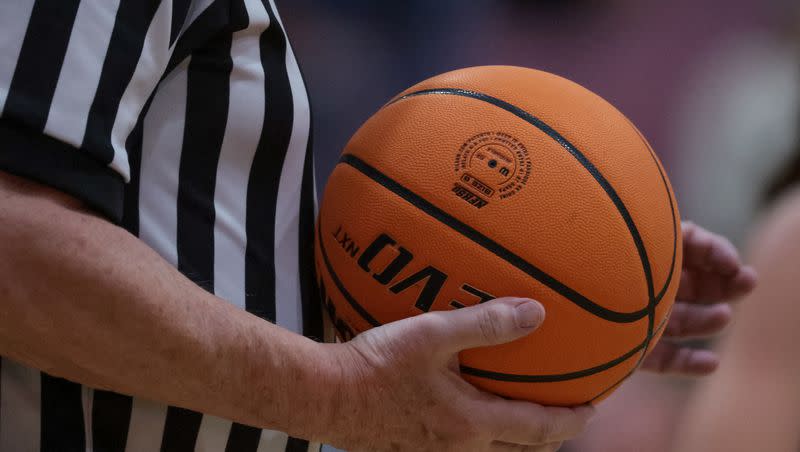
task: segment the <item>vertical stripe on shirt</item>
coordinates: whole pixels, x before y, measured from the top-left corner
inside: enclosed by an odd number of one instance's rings
[[[161,452],[190,452],[194,451],[197,438],[203,415],[201,414],[184,408],[169,406],[167,412],[164,428],[164,432],[161,443]]]
[[[225,6],[234,6],[236,2],[222,2],[215,0],[192,0],[186,14],[182,28],[180,32],[179,41],[183,39],[184,32],[191,26],[192,26],[201,14],[204,14],[209,7],[214,6],[221,3]]]
[[[133,401],[129,432],[126,443],[125,452],[152,452],[160,450],[165,418],[167,407],[161,403],[139,398],[134,398]]]
[[[101,390],[94,390],[92,405],[91,427],[93,450],[108,452],[124,452],[126,445],[133,404],[133,398],[129,396]]]
[[[126,184],[125,188],[123,204],[123,213],[121,223],[124,228],[135,236],[139,236],[139,207],[141,164],[143,141],[144,118],[147,116],[154,96],[151,96],[145,104],[142,115],[133,129],[126,142],[131,171],[130,181]]]
[[[310,136],[306,153],[302,179],[300,208],[298,253],[299,257],[299,271],[302,309],[303,313],[303,333],[307,336],[320,342],[324,340],[323,318],[321,301],[318,297],[319,293],[316,288],[314,252],[315,204],[316,196],[314,180],[312,142]]]
[[[232,427],[232,421],[215,416],[208,415],[204,415],[199,429],[194,452],[206,451],[221,452],[225,450],[226,446]],[[240,452],[247,452],[245,449]]]
[[[43,373],[41,373],[41,450],[46,451],[64,450],[69,451],[81,451],[86,449],[82,395],[81,385]]]
[[[95,95],[88,116],[83,146],[102,162],[115,163],[114,168],[127,180],[129,176],[129,168],[123,144],[136,123],[142,108],[160,78],[169,56],[167,47],[170,23],[169,1],[163,2],[156,0],[120,0],[114,26]]]
[[[24,126],[37,131],[43,131],[69,43],[80,0],[67,0],[57,1],[37,0],[33,7],[27,29],[6,100],[5,110],[14,111],[16,117]]]
[[[292,129],[293,117],[293,103],[291,89],[285,64],[286,40],[268,2],[262,0],[270,18],[270,25],[260,36],[261,60],[265,69],[266,115],[257,149],[248,179],[246,228],[247,238],[245,273],[247,311],[272,322],[276,321],[274,241],[276,206],[279,180]]]
[[[0,366],[0,420],[0,451],[40,451],[41,423],[41,379],[39,371],[10,360],[2,357],[2,366]]]
[[[214,191],[221,144],[224,138],[229,104],[229,81],[232,68],[230,35],[223,35],[192,54],[188,68],[187,83],[187,105],[179,174],[179,188],[177,202],[177,254],[179,271],[210,293],[214,293],[214,226],[215,220]],[[162,451],[193,451],[202,421],[202,414],[171,406],[167,412]]]
[[[261,435],[260,442],[256,451],[257,452],[273,452],[281,450],[284,450],[288,442],[288,437],[285,433],[274,431],[264,430]]]
[[[139,237],[171,264],[177,268],[178,263],[177,250],[177,201],[179,186],[179,171],[185,123],[187,87],[187,69],[191,59],[187,59],[162,81],[153,99],[148,112],[144,119],[141,157],[139,201]]]
[[[315,164],[313,149],[314,124],[313,115],[313,104],[306,89],[309,107],[308,142],[306,152],[301,185],[300,216],[298,223],[298,239],[299,271],[303,320],[303,334],[318,341],[324,341],[325,337],[322,302],[319,298],[316,279],[314,257],[314,244],[315,222],[317,214],[317,194]],[[305,77],[301,66],[297,63],[298,70],[303,81],[303,87],[307,86],[305,82]]]
[[[172,9],[172,16],[169,44],[171,47],[180,34],[190,8],[192,0],[173,0]]]
[[[277,192],[275,217],[274,258],[276,274],[276,320],[278,324],[294,332],[303,333],[300,275],[304,270],[300,268],[298,242],[300,238],[298,226],[301,210],[301,200],[303,173],[306,153],[309,141],[310,111],[308,99],[303,81],[291,47],[287,40],[284,63],[286,68],[293,101],[293,120],[290,138],[280,174]],[[274,14],[280,25],[280,18],[272,3]]]
[[[179,188],[177,202],[177,247],[179,271],[210,292],[214,293],[214,225],[215,221],[214,194],[220,150],[225,134],[229,103],[229,83],[232,66],[230,36],[223,36],[192,55],[187,77],[186,113],[179,173]]]
[[[170,59],[165,69],[166,74],[170,72],[196,49],[201,48],[208,39],[210,31],[223,29],[226,23],[230,18],[230,14],[232,7],[226,2],[216,1],[209,6],[182,31],[180,38],[174,45],[171,52]]]
[[[84,436],[86,444],[85,448],[89,451],[95,451],[93,441],[92,432],[93,422],[92,424],[94,390],[87,386],[80,386],[81,390],[82,408],[83,416]]]
[[[64,61],[48,115],[44,132],[76,147],[80,147],[83,141],[89,112],[98,86],[104,61],[114,26],[119,0],[84,0],[80,3]]]
[[[0,28],[3,34],[3,39],[0,39],[0,117],[2,117],[5,103],[8,94],[8,90],[15,72],[34,4],[35,0],[0,1]]]
[[[180,38],[174,46],[165,72],[170,72],[175,66],[197,49],[203,47],[212,35],[223,32],[233,34],[246,28],[248,24],[248,15],[244,0],[240,0],[232,3],[217,1],[207,5],[204,9],[194,9],[198,2],[193,3],[190,13],[190,19],[184,24],[184,28],[181,32]],[[193,11],[198,11],[196,18],[192,16]]]
[[[309,452],[309,445],[310,447],[309,441],[302,439],[291,437],[289,437],[285,448],[285,452]]]
[[[252,163],[258,144],[265,115],[264,81],[265,75],[260,60],[260,50],[259,35],[249,29],[265,29],[269,24],[268,16],[260,0],[245,0],[246,14],[249,18],[248,30],[234,33],[231,51],[232,62],[235,68],[230,77],[229,104],[225,135],[221,147],[214,194],[215,212],[214,244],[215,248],[214,274],[216,295],[243,309],[245,308],[245,263],[247,202],[247,184],[243,182],[249,176]]]
[[[257,451],[262,437],[262,430],[233,422],[224,452],[234,452]],[[265,435],[265,440],[269,439],[269,435]],[[281,435],[283,439],[287,435]],[[279,435],[279,432],[272,432]],[[265,444],[269,443],[266,440]]]

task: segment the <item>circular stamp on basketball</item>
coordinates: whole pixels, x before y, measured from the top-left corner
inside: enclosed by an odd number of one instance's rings
[[[478,208],[482,208],[493,199],[503,200],[516,194],[524,188],[530,176],[531,170],[531,163],[528,150],[523,143],[509,134],[497,131],[477,133],[461,146],[456,155],[454,168],[458,179],[452,190],[460,198]]]

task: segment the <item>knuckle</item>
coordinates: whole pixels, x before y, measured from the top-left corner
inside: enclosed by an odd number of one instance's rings
[[[537,430],[537,437],[536,439],[540,442],[545,443],[549,441],[553,436],[556,430],[554,421],[550,419],[547,419],[542,422]]]
[[[569,438],[573,438],[581,434],[586,428],[589,423],[590,416],[582,417],[578,417],[576,416],[574,421],[570,425],[568,429],[562,437],[557,440],[564,440]]]
[[[686,318],[688,314],[686,307],[678,304],[673,307],[673,312],[668,320],[665,333],[669,336],[682,337],[686,331],[686,324],[687,320]]]
[[[732,241],[728,238],[724,236],[717,234],[715,234],[716,239],[720,245],[720,246],[724,248],[735,252],[735,247]]]
[[[692,237],[696,231],[697,227],[694,221],[686,220],[682,222],[681,226],[683,238],[686,241],[690,241]]]
[[[417,335],[423,336],[427,338],[435,336],[445,326],[442,317],[436,313],[427,313],[417,317],[416,319]]]
[[[537,421],[534,425],[527,433],[528,440],[532,443],[537,445],[541,445],[545,444],[549,442],[549,438],[551,434],[552,428],[548,419],[543,421]]]
[[[496,306],[493,306],[479,311],[477,318],[478,327],[482,338],[487,342],[494,342],[501,338],[502,328],[501,326],[502,316]]]
[[[429,350],[431,345],[438,346],[443,339],[443,332],[447,331],[448,323],[445,318],[437,313],[428,313],[409,319],[414,321],[413,331],[406,335],[404,339],[409,347],[417,349]]]
[[[713,247],[714,240],[712,235],[704,231],[698,231],[694,233],[692,242],[695,248],[699,251],[705,252],[709,250]]]

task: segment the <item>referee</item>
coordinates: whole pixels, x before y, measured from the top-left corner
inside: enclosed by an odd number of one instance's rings
[[[315,298],[312,253],[315,194],[309,133],[311,119],[303,79],[272,0],[5,0],[0,3],[0,356],[0,451],[316,451],[322,442],[353,450],[399,450],[552,451],[583,428],[592,408],[549,408],[483,394],[457,377],[456,353],[461,349],[510,341],[534,331],[545,318],[541,304],[527,299],[503,299],[449,313],[430,313],[375,329],[346,344],[326,344],[307,339],[323,337],[322,311]],[[733,273],[691,281],[749,291],[746,272],[724,242],[716,237],[709,243]],[[649,366],[696,373],[713,358],[673,346]],[[694,333],[709,320],[692,310],[676,319]]]

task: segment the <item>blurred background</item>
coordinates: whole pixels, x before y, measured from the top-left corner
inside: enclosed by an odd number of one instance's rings
[[[758,211],[764,184],[792,153],[798,121],[800,18],[797,2],[784,0],[527,0],[455,0],[384,2],[369,0],[295,0],[278,3],[309,88],[313,114],[317,178],[321,190],[344,145],[360,124],[396,93],[428,77],[456,68],[492,64],[518,65],[550,71],[576,81],[610,101],[640,128],[662,159],[675,186],[682,216],[742,242]],[[667,451],[672,447],[673,436],[692,385],[692,381],[639,374],[601,405],[598,416],[583,437],[565,446],[564,450],[586,452]]]

